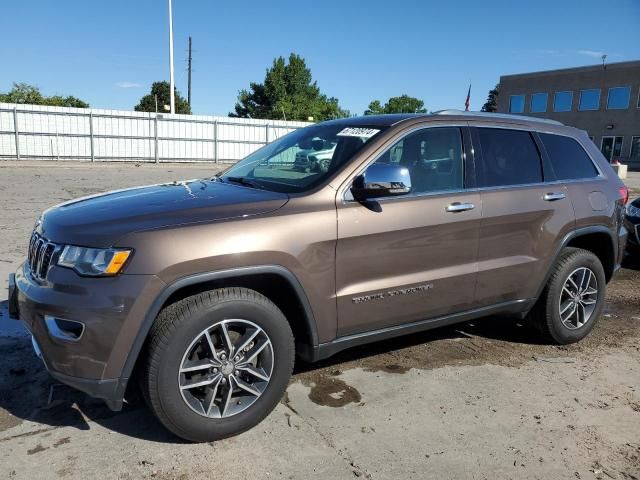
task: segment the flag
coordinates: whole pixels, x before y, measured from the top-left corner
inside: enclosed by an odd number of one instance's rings
[[[467,95],[465,102],[465,111],[469,111],[470,99],[470,95],[471,85],[469,85],[469,87]]]

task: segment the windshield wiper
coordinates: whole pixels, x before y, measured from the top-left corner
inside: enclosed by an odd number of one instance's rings
[[[264,189],[264,186],[257,182],[249,179],[245,177],[235,176],[228,176],[227,175],[226,180],[246,186],[253,188]]]

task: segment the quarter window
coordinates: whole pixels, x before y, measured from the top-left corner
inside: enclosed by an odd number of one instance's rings
[[[584,111],[595,110],[599,110],[600,96],[600,89],[585,89],[580,92],[579,110]]]
[[[525,104],[525,95],[521,94],[517,95],[510,95],[509,113],[523,113]]]
[[[482,154],[482,163],[479,170],[479,187],[492,187],[538,183],[542,181],[542,172],[540,156],[534,141],[529,132],[517,130],[484,128],[477,128]]]
[[[607,105],[607,109],[624,109],[628,108],[630,100],[630,87],[626,86],[621,87],[614,87],[609,89],[608,96]]]
[[[548,98],[548,93],[535,93],[531,95],[530,106],[530,111],[533,113],[537,113],[546,112],[547,108]]]
[[[539,135],[550,159],[555,176],[559,180],[580,179],[598,177],[598,172],[589,156],[578,142],[572,138],[559,135],[547,134],[540,133]]]
[[[443,191],[464,189],[463,150],[461,132],[459,128],[451,127],[437,127],[421,129],[408,135],[396,143],[374,162],[402,165],[409,169],[412,185],[412,195]]]
[[[563,91],[561,92],[556,92],[554,96],[554,112],[560,112],[571,111],[572,107],[573,91]]]

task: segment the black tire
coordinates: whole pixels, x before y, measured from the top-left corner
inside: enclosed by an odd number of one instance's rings
[[[292,372],[294,360],[294,340],[290,326],[281,311],[267,298],[255,291],[243,288],[226,288],[204,292],[181,300],[163,309],[158,316],[150,332],[141,382],[142,390],[151,410],[167,429],[183,439],[196,442],[214,441],[242,433],[262,421],[276,406],[285,392]],[[248,408],[232,416],[220,418],[210,418],[197,413],[189,407],[183,398],[177,381],[181,364],[186,350],[203,331],[221,320],[238,318],[248,320],[259,326],[268,336],[273,350],[273,370],[266,389]]]
[[[606,291],[606,279],[604,269],[601,262],[597,256],[591,252],[583,249],[568,247],[562,252],[542,293],[536,304],[528,314],[528,318],[547,341],[562,345],[574,343],[583,339],[592,329],[601,315],[604,307]],[[597,283],[597,297],[594,309],[588,321],[582,326],[571,329],[563,324],[560,314],[560,300],[564,285],[571,273],[585,266],[594,273]]]

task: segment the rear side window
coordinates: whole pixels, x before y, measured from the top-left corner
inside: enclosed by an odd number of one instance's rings
[[[479,167],[479,187],[492,187],[538,183],[542,181],[542,171],[540,155],[530,132],[517,130],[485,128],[477,128],[482,151],[482,163]]]
[[[575,139],[559,135],[547,134],[540,133],[539,136],[550,158],[553,169],[558,180],[581,179],[598,177],[598,172],[592,161],[579,143]]]

